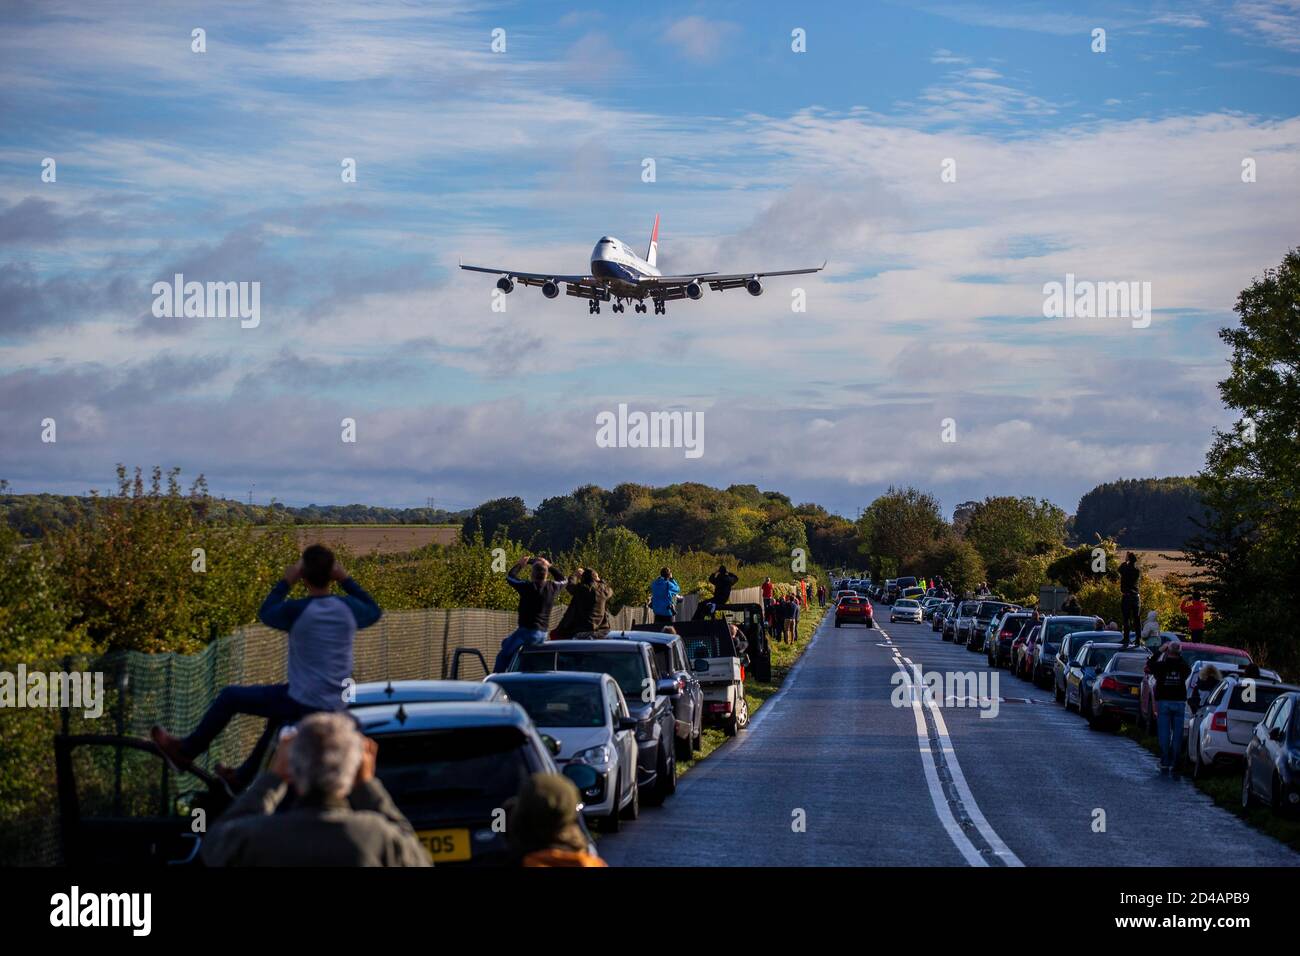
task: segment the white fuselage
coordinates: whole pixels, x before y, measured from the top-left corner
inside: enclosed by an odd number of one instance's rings
[[[596,245],[591,255],[591,271],[592,275],[607,282],[612,294],[632,294],[637,290],[641,279],[647,276],[660,276],[661,272],[618,239],[604,236]]]

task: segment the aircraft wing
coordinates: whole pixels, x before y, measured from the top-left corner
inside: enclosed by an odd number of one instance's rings
[[[738,288],[743,288],[749,280],[775,276],[810,274],[818,272],[825,268],[827,262],[823,262],[822,266],[802,269],[766,271],[730,274],[708,273],[698,273],[686,275],[647,277],[642,280],[644,284],[664,290],[664,298],[679,298],[685,296],[685,288],[694,281],[698,281],[716,291]]]
[[[549,281],[571,285],[587,286],[591,287],[600,285],[599,281],[591,275],[567,275],[548,273],[536,273],[524,272],[501,268],[494,268],[460,264],[462,270],[486,273],[507,277],[524,286],[540,286]]]

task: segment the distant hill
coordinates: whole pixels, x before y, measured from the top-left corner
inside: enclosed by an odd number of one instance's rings
[[[208,515],[215,520],[242,519],[258,524],[268,523],[271,513],[289,518],[294,524],[309,525],[419,525],[462,524],[470,511],[453,512],[434,508],[391,508],[357,504],[292,507],[280,504],[270,506],[250,505],[230,499],[209,498],[206,503]],[[0,498],[0,512],[7,523],[25,537],[36,538],[51,530],[69,526],[94,512],[96,499],[89,496],[67,496],[48,494],[2,494]]]
[[[1095,535],[1114,538],[1122,547],[1180,549],[1197,530],[1194,522],[1202,517],[1204,510],[1193,479],[1189,477],[1127,479],[1099,485],[1081,497],[1073,522],[1072,531],[1074,539],[1081,542],[1094,540]]]

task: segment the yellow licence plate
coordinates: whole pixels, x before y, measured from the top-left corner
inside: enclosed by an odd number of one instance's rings
[[[446,862],[465,861],[471,858],[469,830],[462,828],[454,829],[419,831],[417,835],[433,862]]]
[[[1131,695],[1137,696],[1140,692],[1140,688],[1136,687],[1131,687],[1130,690]]]

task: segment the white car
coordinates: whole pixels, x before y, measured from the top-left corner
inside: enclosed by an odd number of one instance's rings
[[[1190,740],[1191,726],[1194,715],[1191,705],[1192,693],[1198,689],[1202,668],[1212,664],[1218,669],[1222,678],[1239,674],[1240,669],[1238,665],[1201,659],[1193,663],[1188,677],[1185,682],[1185,693],[1187,700],[1184,710],[1184,740]],[[1281,683],[1282,679],[1278,672],[1267,668],[1261,668],[1258,678],[1266,682]],[[1206,694],[1200,693],[1201,703],[1205,703]]]
[[[1217,766],[1238,763],[1243,759],[1256,727],[1273,701],[1280,695],[1300,688],[1263,678],[1255,679],[1251,689],[1249,680],[1231,673],[1223,679],[1192,719],[1187,741],[1188,757],[1194,776],[1200,777]]]
[[[637,721],[630,716],[624,696],[616,681],[607,674],[563,671],[559,672],[514,672],[489,675],[486,681],[502,685],[510,700],[523,706],[540,734],[555,740],[554,761],[561,770],[572,763],[588,765],[598,774],[597,793],[584,795],[583,813],[605,832],[617,832],[623,820],[636,820],[640,806],[637,772],[638,747],[636,737]]]
[[[918,623],[922,623],[922,608],[918,601],[911,599],[898,599],[891,607],[890,622],[903,621]]]

